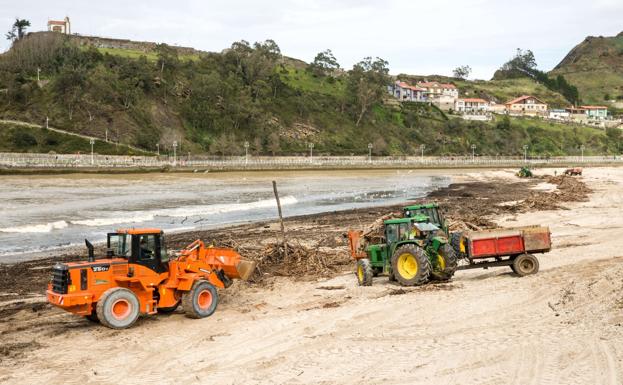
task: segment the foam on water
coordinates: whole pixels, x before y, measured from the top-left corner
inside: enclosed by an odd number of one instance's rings
[[[63,229],[68,227],[68,223],[65,221],[57,221],[44,224],[36,224],[13,227],[0,228],[0,232],[7,233],[46,233],[56,230]]]

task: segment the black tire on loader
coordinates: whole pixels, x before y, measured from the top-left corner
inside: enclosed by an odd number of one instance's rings
[[[359,286],[372,286],[374,272],[370,263],[370,259],[364,258],[362,259],[358,259],[356,263],[356,270],[355,274],[356,274]]]
[[[430,275],[431,279],[439,281],[445,281],[450,280],[456,271],[458,266],[458,262],[457,255],[453,247],[449,244],[441,246],[435,260],[434,256],[433,264]]]
[[[407,244],[397,248],[391,258],[392,273],[397,281],[402,285],[407,286],[413,286],[425,284],[429,279],[431,268],[430,261],[422,249],[413,244]]]
[[[213,314],[217,308],[218,302],[218,293],[216,288],[212,284],[205,280],[199,280],[194,282],[191,290],[182,294],[182,306],[187,316],[191,318],[204,318]]]
[[[538,260],[534,255],[528,254],[523,254],[516,257],[513,263],[513,267],[516,274],[521,277],[528,275],[536,274],[539,269],[539,264]]]
[[[131,290],[119,287],[115,287],[107,290],[100,298],[96,306],[96,314],[101,324],[113,329],[124,329],[134,325],[140,314],[140,307],[138,298]]]

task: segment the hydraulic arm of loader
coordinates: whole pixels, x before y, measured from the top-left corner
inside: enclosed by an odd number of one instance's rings
[[[222,271],[230,279],[238,278],[246,281],[254,272],[257,262],[244,260],[236,251],[229,249],[210,247],[206,247],[204,243],[200,240],[196,240],[180,252],[179,261],[188,263],[190,266],[195,262],[208,264],[213,271]]]
[[[352,258],[356,260],[359,259],[366,258],[367,256],[364,245],[362,241],[363,231],[349,230],[347,234],[348,235],[349,247]]]

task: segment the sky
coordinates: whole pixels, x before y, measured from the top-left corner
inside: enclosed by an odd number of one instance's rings
[[[110,0],[105,1],[29,0],[14,1],[0,0],[0,27],[8,31],[17,16],[31,21],[30,31],[46,30],[47,19],[60,20],[69,15],[72,23],[72,33],[145,41],[163,42],[172,45],[188,46],[207,51],[219,51],[242,39],[252,42],[274,39],[280,47],[283,54],[309,62],[322,50],[331,49],[342,67],[348,69],[366,56],[381,57],[389,62],[390,74],[451,75],[453,69],[461,65],[470,65],[473,71],[470,78],[489,79],[498,67],[513,56],[517,48],[532,49],[540,69],[551,70],[567,52],[587,36],[614,36],[623,30],[623,0],[522,0],[518,1],[498,0],[394,0],[384,1],[362,0],[230,0],[224,1],[176,0],[172,1]],[[11,42],[1,39],[0,52],[8,49]]]

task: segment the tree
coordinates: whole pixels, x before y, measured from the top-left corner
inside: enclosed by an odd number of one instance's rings
[[[534,77],[533,71],[536,70],[537,65],[534,54],[531,50],[524,50],[517,48],[515,56],[496,71],[494,75],[494,79],[498,80],[525,77],[525,76]]]
[[[365,115],[373,105],[381,102],[383,97],[386,93],[387,85],[390,83],[388,62],[378,57],[374,60],[370,57],[366,57],[360,62],[354,65],[352,70],[349,72],[347,88],[349,96],[355,105],[356,111],[356,126],[358,126]]]
[[[30,23],[29,20],[16,18],[15,22],[12,26],[12,28],[6,35],[6,39],[13,41],[19,40],[23,38],[27,27],[30,27]]]
[[[463,65],[465,66],[460,66],[456,68],[453,72],[455,78],[462,79],[466,79],[471,74],[472,70],[470,66],[468,65]]]
[[[340,68],[339,64],[336,59],[331,50],[327,48],[327,50],[321,52],[316,55],[314,61],[308,65],[308,70],[313,74],[317,76],[325,76],[330,75]]]

